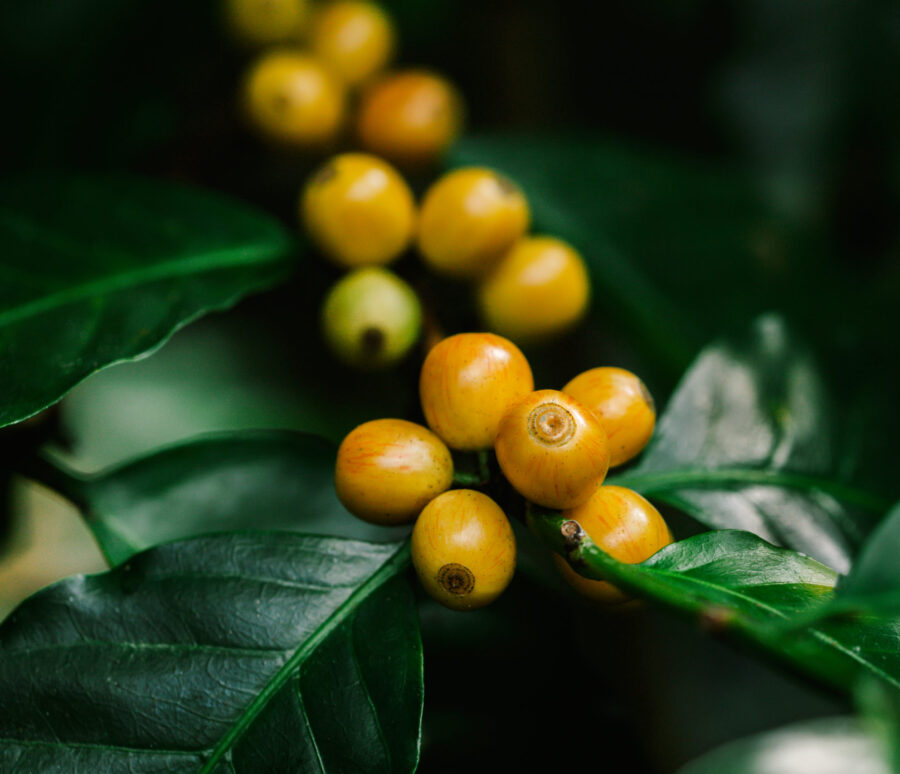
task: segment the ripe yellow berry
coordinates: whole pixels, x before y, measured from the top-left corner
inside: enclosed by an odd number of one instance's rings
[[[300,202],[301,217],[310,235],[321,249],[338,265],[349,268],[366,265],[381,265],[393,261],[407,248],[413,237],[416,213],[413,195],[405,181],[392,166],[377,157],[358,153],[336,155],[312,175],[305,187]]]
[[[503,418],[494,444],[499,465],[512,486],[527,500],[548,508],[561,509],[574,507],[586,501],[602,482],[607,472],[609,460],[608,440],[598,417],[569,396],[555,390],[541,390],[532,393],[511,408]]]
[[[427,505],[417,520],[412,534],[411,551],[413,564],[426,592],[441,604],[456,610],[470,610],[486,606],[503,592],[513,577],[516,559],[516,547],[513,531],[504,513],[494,501],[476,490],[452,490],[438,496]]]
[[[310,39],[312,52],[329,64],[338,75],[349,85],[358,85],[383,68],[391,58],[394,45],[394,31],[392,21],[377,4],[363,0],[335,0],[324,5],[314,18]]]
[[[656,416],[654,401],[643,382],[634,374],[624,369],[613,367],[602,367],[589,370],[577,376],[564,386],[562,391],[594,411],[600,418],[606,430],[610,445],[610,467],[618,466],[630,460],[644,449],[653,434]]]
[[[308,0],[225,0],[224,12],[227,26],[236,39],[249,46],[262,46],[289,42],[298,40],[307,20],[308,12]]]
[[[437,273],[462,279],[480,277],[491,271],[504,253],[527,231],[530,215],[527,200],[519,188],[505,177],[490,169],[474,167],[457,169],[443,176],[427,191],[422,204],[417,239],[419,249],[426,264]]]
[[[460,133],[462,122],[462,100],[454,87],[441,77],[422,71],[405,71],[387,75],[371,85],[362,96],[357,117],[357,132],[359,140],[366,149],[404,165],[415,166],[433,163],[438,160]]]
[[[339,447],[335,471],[335,485],[338,498],[351,513],[368,522],[385,525],[394,525],[414,520],[427,503],[452,485],[453,465],[450,452],[437,436],[419,424],[397,419],[381,419],[364,423],[349,433]]]
[[[640,495],[632,490],[622,487],[609,485],[600,487],[586,503],[562,513],[563,517],[576,521],[598,547],[620,562],[632,564],[644,561],[674,540],[667,526],[657,509]],[[631,599],[612,584],[579,576],[562,557],[554,556],[556,563],[566,581],[583,595],[597,601],[609,604],[621,603]]]
[[[337,282],[325,298],[322,314],[322,325],[327,342],[336,356],[348,365],[366,369],[386,367],[394,364],[404,357],[421,335],[422,311],[417,295],[408,284],[388,270],[377,267],[368,267],[353,271]]]
[[[468,451],[487,449],[493,444],[502,418],[509,407],[533,391],[533,377],[528,361],[516,346],[504,338],[489,333],[465,333],[444,338],[430,350],[423,364],[420,376],[420,395],[423,412],[429,426],[453,449]]]
[[[264,55],[252,66],[245,79],[243,96],[245,110],[251,123],[262,136],[274,142],[290,146],[305,148],[324,145],[335,138],[343,121],[345,109],[345,88],[338,78],[324,65],[310,56],[287,50],[279,50]]]
[[[514,244],[491,273],[479,286],[478,297],[483,318],[488,328],[517,341],[534,341],[563,332],[577,322],[587,309],[590,293],[590,282],[583,259],[569,244],[551,237],[525,237]]]

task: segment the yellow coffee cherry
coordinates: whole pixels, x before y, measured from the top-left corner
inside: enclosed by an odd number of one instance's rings
[[[527,500],[547,508],[560,509],[575,507],[588,499],[602,482],[608,469],[609,452],[606,434],[597,416],[569,396],[555,390],[541,390],[532,393],[511,408],[502,419],[494,446],[499,465],[511,485]]]
[[[296,41],[304,28],[308,17],[308,0],[225,0],[224,11],[226,24],[235,38],[246,45],[255,46],[263,46]]]
[[[501,257],[527,230],[530,218],[528,203],[520,189],[508,179],[491,169],[472,167],[454,170],[436,181],[426,193],[422,204],[417,237],[417,243],[425,263],[436,273],[461,279],[470,279],[484,276],[494,267]]]
[[[404,357],[419,338],[422,326],[422,310],[417,295],[408,284],[388,270],[377,267],[366,267],[349,273],[335,284],[326,297],[322,313],[322,325],[326,340],[336,356],[348,365],[365,369],[383,368],[395,364]]]
[[[533,390],[533,377],[528,361],[516,346],[504,338],[488,333],[463,333],[443,339],[430,350],[422,366],[420,377],[420,395],[422,407],[428,425],[453,449],[468,451],[489,449],[494,442],[501,420],[509,408]]]
[[[664,520],[656,508],[640,495],[632,490],[622,487],[609,485],[600,487],[586,503],[562,513],[564,518],[576,521],[598,547],[618,561],[631,564],[643,562],[674,540]],[[629,597],[611,584],[586,578],[578,574],[562,557],[555,555],[555,561],[565,580],[580,593],[593,600],[608,604],[618,604],[628,601]]]
[[[311,176],[302,193],[300,204],[301,219],[316,244],[338,265],[348,268],[389,263],[398,257],[410,244],[415,229],[416,209],[412,193],[405,181],[390,164],[374,156],[358,153],[348,153],[333,157]]]
[[[341,127],[345,110],[345,87],[329,69],[316,59],[307,55],[287,50],[278,50],[264,55],[252,66],[245,79],[243,95],[245,111],[252,125],[264,137],[276,143],[302,148],[321,146],[333,140]]]
[[[421,513],[414,527],[411,542],[411,553],[413,564],[426,592],[437,601],[453,610],[472,610],[489,604],[503,592],[513,577],[516,560],[516,547],[513,531],[503,511],[493,500],[477,491],[463,489],[445,492],[430,502]]]
[[[392,22],[385,12],[376,4],[362,0],[335,0],[324,5],[315,16],[310,37],[310,45],[313,52],[330,66],[348,85],[355,86],[370,78],[387,64],[393,52],[394,42],[394,30]]]
[[[451,486],[453,478],[453,464],[449,450],[436,435],[420,425],[400,419],[379,419],[362,424],[348,434],[339,447],[335,471],[335,485],[338,498],[348,511],[367,522],[384,525],[394,525],[412,521],[429,502]]]
[[[444,79],[431,73],[413,70],[388,74],[371,85],[361,97],[356,123],[358,139],[366,149],[407,166],[419,166],[436,162],[459,135],[462,124],[462,100],[456,89]]]
[[[642,451],[649,441],[654,431],[656,416],[654,401],[643,382],[634,374],[624,369],[613,367],[602,367],[589,370],[577,376],[564,386],[562,391],[593,410],[600,418],[606,430],[610,445],[610,467],[618,466],[630,460]]]
[[[538,236],[521,238],[503,257],[497,266],[479,286],[478,298],[482,316],[488,328],[517,341],[536,341],[565,331],[577,322],[587,310],[590,293],[590,282],[583,258],[568,244],[552,237]]]

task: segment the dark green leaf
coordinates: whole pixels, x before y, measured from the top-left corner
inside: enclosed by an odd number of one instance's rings
[[[885,519],[871,535],[862,549],[850,573],[840,584],[840,596],[844,598],[851,596],[876,595],[885,592],[900,593],[900,503],[891,510]]]
[[[878,740],[868,733],[864,725],[853,718],[828,718],[798,724],[728,744],[709,753],[679,769],[679,774],[852,774],[891,774],[892,769]]]
[[[160,346],[176,329],[205,312],[229,306],[246,293],[261,289],[286,275],[291,242],[285,231],[271,218],[212,194],[163,183],[121,178],[97,178],[38,176],[17,178],[0,186],[0,245],[3,251],[0,309],[0,426],[19,421],[50,405],[92,372],[118,361],[135,358]]]
[[[334,536],[381,540],[399,537],[409,530],[401,528],[388,529],[364,523],[349,514],[336,497],[333,481],[336,447],[323,439],[302,433],[249,431],[204,437],[160,451],[93,476],[82,477],[62,467],[43,470],[37,474],[82,506],[84,517],[112,566],[147,548],[167,542],[210,533],[249,529],[276,529]]]
[[[410,589],[400,574],[408,562],[408,544],[375,544],[302,535],[256,533],[201,538],[154,549],[105,574],[68,579],[30,598],[0,628],[0,770],[7,772],[296,772],[411,772],[417,763],[422,702],[422,659],[418,623]]]
[[[707,526],[748,530],[769,541],[801,551],[845,573],[855,548],[888,505],[879,497],[852,487],[837,474],[843,451],[836,442],[828,397],[809,355],[791,339],[781,319],[769,315],[758,320],[748,341],[716,344],[705,349],[683,379],[660,420],[654,439],[636,469],[609,479],[682,509]]]
[[[504,135],[469,138],[458,144],[451,157],[452,164],[485,164],[507,173],[523,187],[532,206],[536,227],[571,241],[580,249],[589,265],[595,293],[594,315],[601,325],[610,315],[627,321],[629,333],[647,342],[654,357],[680,372],[711,330],[721,330],[738,325],[773,306],[784,274],[786,253],[791,253],[794,239],[761,203],[748,176],[703,165],[696,160],[676,160],[585,137]]]
[[[753,645],[776,660],[838,688],[851,690],[860,678],[869,676],[900,690],[900,618],[871,616],[854,620],[837,619],[786,629],[785,624],[819,609],[832,599],[837,576],[831,569],[802,554],[773,546],[750,533],[730,530],[713,531],[668,546],[642,564],[633,565],[617,562],[583,535],[567,542],[563,537],[564,518],[550,514],[531,517],[532,527],[557,550],[567,555],[577,571],[588,577],[608,580],[628,592],[659,603],[699,621],[702,625]]]

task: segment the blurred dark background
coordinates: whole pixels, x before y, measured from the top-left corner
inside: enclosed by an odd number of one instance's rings
[[[432,67],[456,81],[467,99],[469,134],[568,132],[739,174],[776,216],[804,233],[827,259],[830,283],[812,274],[792,292],[819,296],[814,312],[795,320],[812,339],[841,412],[866,401],[882,431],[870,454],[891,456],[900,355],[897,340],[900,222],[900,3],[839,0],[618,0],[590,5],[543,0],[392,0],[384,2],[399,24],[399,63]],[[717,743],[782,723],[848,709],[839,702],[662,615],[600,616],[526,577],[520,577],[497,606],[470,616],[452,615],[423,600],[426,676],[424,772],[557,769],[589,753],[596,768],[664,773]],[[0,72],[4,73],[3,171],[10,174],[42,168],[141,173],[215,188],[273,211],[293,228],[296,192],[314,159],[285,159],[262,147],[242,126],[234,95],[248,57],[226,39],[213,0],[1,0],[0,5]],[[373,412],[416,415],[415,383],[416,363],[363,383],[331,362],[316,336],[317,301],[335,273],[321,262],[309,261],[290,284],[188,328],[148,362],[111,369],[79,387],[62,407],[63,425],[73,452],[84,467],[98,467],[196,431],[249,426],[288,426],[320,432],[334,439]],[[663,406],[680,373],[660,365],[611,318],[596,320],[563,346],[529,352],[546,387],[578,372],[571,354],[614,359],[641,372]],[[447,306],[464,310],[447,327],[473,326],[458,289],[424,288]],[[771,302],[790,317],[791,298],[773,295]],[[702,309],[715,289],[684,301]],[[765,294],[752,300],[762,312],[771,304]],[[706,339],[730,332],[710,325]]]

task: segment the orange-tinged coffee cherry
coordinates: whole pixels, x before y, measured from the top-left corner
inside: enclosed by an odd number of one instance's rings
[[[300,204],[301,218],[307,230],[318,246],[337,264],[346,268],[390,263],[410,245],[415,227],[416,210],[412,192],[402,176],[387,162],[369,154],[347,153],[333,157],[311,176],[304,189]]]
[[[446,492],[438,496],[425,507],[415,524],[411,542],[412,561],[423,586],[428,594],[446,607],[457,610],[472,610],[489,604],[503,592],[513,577],[516,560],[516,547],[513,531],[503,511],[493,500],[477,491],[462,489]]]
[[[243,90],[244,108],[250,122],[262,136],[276,143],[294,147],[306,148],[324,145],[335,138],[343,121],[345,109],[345,87],[329,69],[313,57],[289,50],[276,50],[261,57],[251,68],[246,77]]]
[[[355,86],[368,79],[387,64],[393,52],[395,38],[393,24],[385,12],[377,4],[363,0],[336,0],[323,5],[314,18],[310,38],[310,46],[313,52],[330,66],[348,85]]]
[[[436,273],[461,279],[474,279],[485,275],[493,268],[503,255],[527,230],[530,216],[527,200],[519,188],[508,179],[493,170],[479,167],[468,167],[449,172],[434,183],[426,193],[422,204],[417,237],[417,243],[424,261]]]
[[[456,89],[443,78],[427,72],[411,70],[386,75],[368,87],[361,98],[356,123],[358,139],[366,149],[404,165],[414,167],[433,163],[439,159],[460,133],[463,113],[462,100]]]
[[[590,282],[583,259],[569,244],[551,237],[538,236],[521,238],[501,259],[499,263],[478,287],[478,297],[482,316],[488,328],[517,341],[536,341],[564,332],[578,321],[587,309],[590,293]]]
[[[574,507],[586,501],[603,481],[609,465],[609,452],[606,434],[597,416],[569,396],[555,390],[540,390],[532,393],[511,408],[502,419],[495,443],[495,449],[500,467],[512,486],[529,501],[548,508],[561,509]]]
[[[655,507],[635,491],[620,486],[608,485],[599,487],[591,498],[582,505],[562,512],[563,517],[577,522],[598,547],[618,561],[631,564],[643,562],[674,540],[667,525]],[[586,578],[578,574],[562,557],[555,555],[554,558],[562,575],[571,586],[588,598],[607,604],[617,604],[628,601],[629,597],[611,584]]]
[[[224,6],[225,21],[232,35],[240,42],[250,46],[263,46],[296,41],[305,26],[308,15],[308,0],[226,0]]]
[[[420,395],[422,407],[428,425],[453,449],[468,451],[487,449],[493,445],[501,421],[508,408],[533,391],[533,377],[528,361],[516,346],[504,338],[488,333],[463,333],[443,339],[430,350],[423,364],[420,376]]]
[[[338,498],[351,513],[368,522],[385,525],[394,525],[413,521],[428,502],[452,486],[453,464],[449,450],[436,435],[420,425],[400,419],[379,419],[362,424],[348,434],[339,447],[335,471],[335,485]]]
[[[606,430],[610,445],[610,467],[617,466],[630,460],[642,451],[652,436],[656,419],[655,404],[644,383],[634,374],[624,369],[613,367],[601,367],[589,370],[577,376],[564,386],[562,391],[593,410],[600,418]]]

